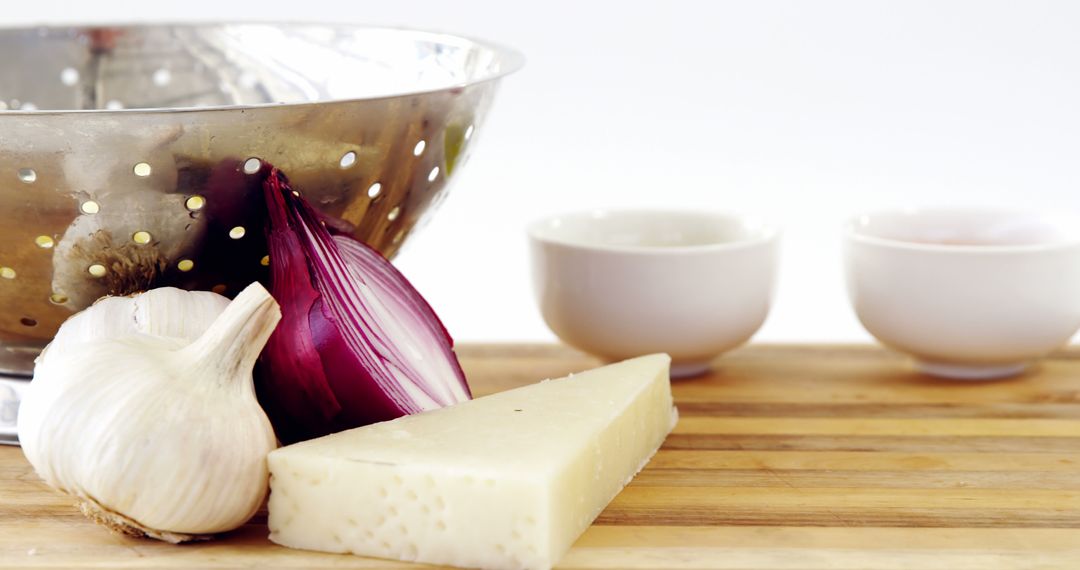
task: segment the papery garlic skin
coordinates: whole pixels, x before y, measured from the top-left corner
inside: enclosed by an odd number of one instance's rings
[[[129,296],[103,297],[86,309],[74,315],[62,324],[50,345],[58,350],[64,350],[78,343],[115,338],[133,334],[144,334],[182,339],[189,343],[202,335],[229,304],[228,298],[211,291],[188,291],[171,287],[163,287]]]
[[[47,484],[83,499],[94,516],[112,526],[175,542],[230,530],[244,524],[262,504],[267,488],[266,455],[277,446],[269,421],[255,399],[251,372],[254,362],[281,315],[276,304],[263,287],[254,283],[237,297],[201,337],[190,343],[181,339],[139,334],[76,344],[62,351],[51,350],[40,358],[20,410],[18,429],[24,454]]]

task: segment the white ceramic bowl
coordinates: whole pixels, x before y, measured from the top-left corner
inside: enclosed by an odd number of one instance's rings
[[[867,330],[884,344],[916,358],[921,369],[932,375],[963,379],[991,379],[1019,374],[1034,360],[1065,344],[1080,327],[1080,219],[1007,210],[940,209],[883,212],[863,215],[852,220],[847,228],[845,253],[848,290],[857,315]]]
[[[660,351],[672,355],[672,376],[689,376],[705,372],[713,358],[748,341],[765,320],[773,295],[778,249],[777,231],[750,218],[718,213],[666,211],[600,211],[557,216],[537,221],[529,227],[534,285],[543,317],[557,336],[570,345],[612,361]]]

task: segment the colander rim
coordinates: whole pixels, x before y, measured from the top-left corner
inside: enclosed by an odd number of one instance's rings
[[[332,98],[312,101],[191,106],[106,109],[0,109],[0,117],[37,117],[57,115],[108,115],[112,116],[218,112],[274,108],[289,109],[369,101],[379,101],[438,93],[493,82],[520,70],[525,64],[526,59],[520,51],[500,43],[457,33],[401,26],[337,23],[321,21],[230,20],[226,21],[202,21],[134,23],[108,23],[29,25],[0,25],[0,33],[52,30],[192,28],[236,26],[271,26],[281,28],[321,27],[331,29],[343,29],[407,33],[422,37],[427,36],[468,43],[490,51],[500,59],[499,69],[476,79],[448,84],[444,86],[368,96]]]

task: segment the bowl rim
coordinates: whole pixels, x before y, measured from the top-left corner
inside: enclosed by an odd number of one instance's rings
[[[521,69],[527,60],[520,51],[500,43],[456,33],[400,26],[341,23],[313,20],[284,21],[280,20],[227,20],[223,21],[164,21],[149,23],[126,22],[122,23],[105,22],[81,24],[18,25],[0,25],[0,33],[15,32],[70,31],[104,29],[144,29],[243,26],[270,26],[280,28],[296,28],[313,27],[404,33],[438,42],[441,37],[448,43],[467,43],[489,50],[498,56],[501,62],[499,70],[473,80],[453,83],[438,87],[361,97],[330,98],[316,101],[280,102],[174,107],[159,107],[104,109],[8,109],[0,111],[0,116],[36,117],[58,115],[88,114],[113,116],[214,112],[270,108],[302,108],[320,105],[384,100],[437,93],[494,82]]]
[[[886,208],[864,211],[848,218],[844,225],[844,237],[847,242],[892,249],[941,254],[1025,254],[1039,252],[1057,251],[1080,247],[1080,230],[1068,233],[1064,239],[1039,243],[1017,244],[959,244],[931,243],[876,236],[860,232],[860,227],[866,219],[874,216],[895,215],[917,216],[927,214],[1010,215],[1020,218],[1029,217],[1050,221],[1053,226],[1066,227],[1065,221],[1072,221],[1080,229],[1080,216],[1072,213],[1053,213],[1030,208],[1017,208],[990,206],[931,206],[922,207]]]
[[[533,220],[525,226],[528,237],[538,243],[555,245],[587,251],[647,256],[662,256],[694,254],[742,250],[777,242],[783,232],[778,226],[759,217],[732,210],[700,210],[665,208],[593,208],[595,209],[568,211],[544,216]],[[611,215],[690,216],[716,220],[724,220],[756,226],[759,232],[756,236],[720,242],[690,245],[661,246],[618,245],[602,244],[543,234],[543,229],[557,219],[606,217]]]

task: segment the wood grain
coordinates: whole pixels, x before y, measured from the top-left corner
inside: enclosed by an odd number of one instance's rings
[[[675,382],[673,389],[683,419],[653,461],[609,506],[560,564],[560,568],[891,569],[1080,568],[1080,352],[1062,352],[1022,378],[988,383],[956,383],[927,378],[912,371],[902,359],[872,347],[751,346],[725,357],[708,377]],[[288,550],[268,543],[261,518],[218,541],[178,547],[116,536],[83,520],[64,497],[45,488],[15,448],[0,448],[0,567],[317,568],[407,568],[409,564]],[[477,396],[596,366],[592,358],[558,346],[472,345],[459,350]]]

